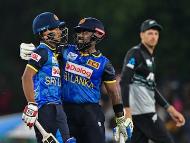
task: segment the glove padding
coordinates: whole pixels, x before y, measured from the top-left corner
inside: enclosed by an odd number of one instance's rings
[[[27,125],[28,126],[31,128],[33,125],[34,127],[34,124],[38,116],[38,108],[36,103],[30,103],[30,101],[26,107],[25,105],[25,108],[23,112],[22,119]]]
[[[123,116],[121,117],[116,118],[116,122],[117,126],[113,129],[114,138],[116,142],[117,140],[117,143],[120,139],[120,132],[123,136],[125,141],[130,140],[132,136],[133,128],[133,123],[131,119],[129,118],[125,119],[125,117]]]
[[[31,43],[29,44],[25,43],[21,43],[20,48],[20,55],[21,59],[25,60],[29,60],[31,58],[31,54],[35,48],[35,46]]]

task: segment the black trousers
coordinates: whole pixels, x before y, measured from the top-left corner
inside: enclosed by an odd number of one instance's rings
[[[150,139],[156,143],[174,143],[174,142],[169,133],[166,129],[163,122],[161,120],[157,115],[158,114],[153,113],[149,113],[149,114],[136,115],[132,116],[134,125],[134,129],[132,137],[131,143],[148,143],[149,138]]]
[[[41,107],[38,112],[38,120],[42,126],[47,132],[52,133],[56,138],[56,134],[59,129],[59,131],[64,141],[65,141],[70,137],[69,130],[67,122],[67,120],[65,112],[64,113],[62,105],[50,104],[48,104]],[[35,126],[34,127],[38,143],[42,143],[42,136],[41,134]]]
[[[64,109],[66,113],[68,121],[69,128],[71,136],[73,136],[76,138],[77,142],[78,143],[105,143],[105,131],[104,124],[105,118],[102,110],[100,105],[96,104],[65,104],[64,102]]]

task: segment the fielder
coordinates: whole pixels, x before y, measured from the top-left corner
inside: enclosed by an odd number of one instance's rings
[[[24,73],[22,77],[22,83],[25,96],[28,102],[24,110],[22,118],[25,123],[30,127],[34,126],[37,117],[39,122],[44,128],[47,132],[52,133],[55,137],[58,130],[61,134],[62,138],[59,142],[73,143],[75,139],[69,140],[70,136],[65,113],[62,106],[61,95],[61,85],[59,64],[57,58],[58,54],[57,53],[57,48],[60,44],[64,44],[67,40],[67,29],[65,26],[65,22],[61,22],[55,14],[49,12],[45,12],[38,15],[33,21],[33,33],[39,38],[40,42],[39,46],[33,51],[26,67]],[[42,143],[42,136],[38,129],[35,126],[35,131],[38,143]],[[35,48],[31,45],[30,43],[30,47]]]
[[[172,119],[176,122],[176,126],[180,127],[185,124],[185,120],[182,114],[177,111],[173,106],[169,104],[159,92],[155,86],[155,66],[154,51],[159,39],[159,33],[162,29],[162,26],[160,25],[154,20],[149,19],[143,22],[141,26],[141,30],[140,34],[141,42],[140,44],[132,48],[128,51],[124,60],[123,69],[122,69],[120,85],[121,85],[121,93],[123,98],[124,108],[127,112],[131,110],[132,114],[132,118],[134,123],[134,130],[132,138],[130,143],[148,143],[149,138],[156,143],[175,143],[171,137],[165,127],[163,123],[156,113],[156,109],[155,104],[157,103],[166,109]]]

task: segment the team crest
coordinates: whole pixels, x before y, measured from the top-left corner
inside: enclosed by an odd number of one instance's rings
[[[87,20],[84,18],[80,20],[79,24],[82,24]]]
[[[78,55],[72,52],[69,52],[67,56],[67,59],[71,61],[74,61],[78,56]]]
[[[52,57],[52,63],[57,64],[58,64],[58,61],[56,57]]]
[[[54,13],[54,16],[55,20],[59,20],[59,19]]]
[[[99,69],[100,63],[97,62],[90,59],[87,61],[87,65],[88,65],[96,69]]]

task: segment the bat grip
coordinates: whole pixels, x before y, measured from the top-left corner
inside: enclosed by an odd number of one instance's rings
[[[37,119],[35,122],[35,125],[40,132],[41,132],[42,136],[47,136],[48,134],[41,125],[38,121]]]
[[[119,143],[125,143],[125,141],[124,137],[122,133],[120,133],[120,136]]]

